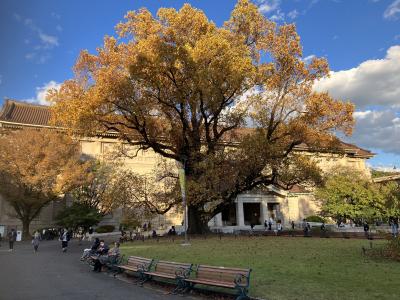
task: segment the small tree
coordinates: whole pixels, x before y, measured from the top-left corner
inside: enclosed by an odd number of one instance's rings
[[[83,203],[74,202],[71,206],[66,208],[57,215],[56,219],[58,225],[75,230],[81,227],[86,231],[92,226],[97,225],[101,220],[103,216],[97,209],[89,206]]]
[[[385,194],[382,193],[380,187],[374,184],[370,181],[364,178],[362,178],[360,174],[348,172],[328,177],[323,187],[319,188],[316,193],[317,198],[322,201],[322,210],[323,214],[337,220],[349,219],[358,222],[364,219],[371,220],[382,217],[386,215],[385,202]]]
[[[123,176],[123,171],[113,167],[109,164],[93,160],[93,161],[88,162],[89,166],[90,166],[85,174],[81,174],[83,178],[80,185],[71,190],[70,193],[75,202],[97,211],[104,216],[106,214],[110,212],[120,204],[119,197],[123,197],[122,192],[119,186]]]
[[[15,210],[15,217],[21,220],[23,227],[23,239],[29,236],[29,227],[32,220],[37,217],[45,206],[52,201],[58,199],[65,193],[72,189],[75,185],[79,185],[82,179],[82,175],[88,165],[80,160],[79,145],[68,136],[53,131],[43,130],[21,130],[13,132],[3,132],[0,136],[0,192]]]
[[[385,201],[385,209],[387,217],[395,217],[399,218],[400,216],[400,184],[392,181],[393,182],[388,182],[380,185],[379,189],[383,196]]]

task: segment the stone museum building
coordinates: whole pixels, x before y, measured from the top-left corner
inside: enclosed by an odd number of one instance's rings
[[[312,192],[296,185],[288,191],[276,186],[270,186],[264,189],[258,189],[239,195],[234,203],[222,213],[216,215],[209,223],[210,228],[223,230],[228,232],[237,229],[250,228],[250,223],[260,227],[267,219],[281,220],[284,225],[288,225],[292,221],[299,222],[305,217],[316,214],[319,208],[318,204],[315,200]],[[367,178],[371,176],[365,161],[373,156],[372,152],[360,148],[354,145],[342,142],[338,152],[312,151],[304,144],[297,146],[294,150],[310,156],[315,159],[322,170],[327,171],[333,168],[342,166],[363,172]],[[24,128],[49,128],[50,111],[47,106],[33,104],[12,100],[6,100],[0,112],[0,125],[2,129],[12,130]],[[101,159],[114,148],[118,142],[117,135],[111,132],[94,137],[80,138],[81,153],[94,158]],[[136,158],[124,158],[124,165],[138,173],[143,174],[149,173],[157,162],[157,156],[152,150],[139,152]],[[54,219],[58,212],[66,205],[65,201],[56,201],[48,205],[42,212],[39,217],[32,222],[31,229],[49,227],[54,226]],[[7,227],[22,228],[21,222],[12,216],[13,210],[0,195],[0,233],[3,234]],[[182,217],[177,209],[173,209],[165,215],[155,217],[150,221],[154,229],[160,226],[167,227],[174,225],[181,225]],[[118,228],[122,213],[119,210],[105,217],[101,224],[113,224]]]

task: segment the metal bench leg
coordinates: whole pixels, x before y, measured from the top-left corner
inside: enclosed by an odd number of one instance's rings
[[[187,293],[191,290],[193,289],[194,285],[193,283],[188,282],[184,281],[184,288],[182,292],[182,294],[186,294]]]
[[[247,288],[239,287],[237,287],[237,288],[239,292],[239,294],[237,298],[236,299],[236,300],[240,300],[249,299],[247,295]]]
[[[176,288],[172,291],[172,294],[183,294],[185,292],[186,286],[187,285],[183,278],[179,278],[178,280],[177,278],[177,284]]]
[[[124,272],[119,269],[117,270],[113,273],[113,276],[114,278],[118,275]]]
[[[143,273],[140,273],[140,278],[142,279],[138,282],[139,286],[143,286],[143,284],[151,279],[151,276],[149,276]]]

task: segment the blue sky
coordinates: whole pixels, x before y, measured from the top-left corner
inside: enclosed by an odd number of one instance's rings
[[[400,0],[289,0],[285,1],[273,0],[254,0],[264,14],[280,23],[288,23],[295,22],[302,40],[305,57],[326,56],[334,73],[331,79],[320,84],[318,89],[326,89],[336,96],[354,101],[357,106],[356,118],[359,122],[355,129],[354,136],[348,140],[379,154],[369,162],[375,166],[400,166],[400,62]],[[80,50],[87,49],[92,52],[102,44],[104,34],[113,35],[115,26],[123,17],[128,10],[134,10],[144,6],[155,13],[160,6],[180,8],[184,2],[188,2],[204,11],[217,25],[221,25],[228,17],[236,2],[231,0],[211,1],[122,1],[78,1],[74,0],[64,1],[23,1],[1,0],[0,5],[0,39],[2,43],[0,59],[0,106],[5,98],[10,98],[35,102],[41,102],[47,88],[58,84],[72,76],[71,69]]]

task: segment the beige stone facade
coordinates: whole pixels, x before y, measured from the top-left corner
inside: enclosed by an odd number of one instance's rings
[[[234,204],[224,212],[217,215],[208,223],[211,228],[222,228],[227,231],[237,229],[249,228],[251,223],[261,227],[264,221],[269,219],[280,220],[286,225],[293,221],[298,222],[308,216],[316,214],[319,209],[319,205],[315,200],[312,192],[299,187],[296,187],[289,191],[282,190],[273,185],[264,190],[251,191],[238,196]],[[312,152],[304,145],[297,146],[296,151],[313,158],[324,172],[339,167],[348,167],[361,172],[370,178],[370,173],[365,161],[374,155],[370,152],[350,144],[342,143],[340,153],[324,152]],[[48,110],[46,107],[31,105],[15,101],[8,101],[0,112],[0,127],[11,129],[26,127],[47,127],[48,118],[47,114]],[[82,154],[99,159],[105,159],[121,145],[113,133],[93,138],[84,138],[80,140]],[[136,158],[122,158],[123,166],[143,175],[150,174],[160,158],[151,150],[137,152]],[[52,203],[42,211],[39,217],[32,222],[31,230],[41,227],[49,227],[54,225],[54,218],[58,211],[66,205],[66,201]],[[150,220],[143,220],[147,223],[151,222],[153,228],[166,228],[172,225],[180,225],[182,221],[181,208],[176,208],[162,216],[157,216]],[[21,223],[15,218],[10,216],[12,210],[4,199],[0,198],[0,234],[3,227],[12,227],[22,228]],[[121,210],[117,210],[103,219],[102,224],[112,224],[118,227],[122,214]],[[29,114],[39,114],[43,118],[31,123]],[[16,120],[20,115],[29,117]]]

